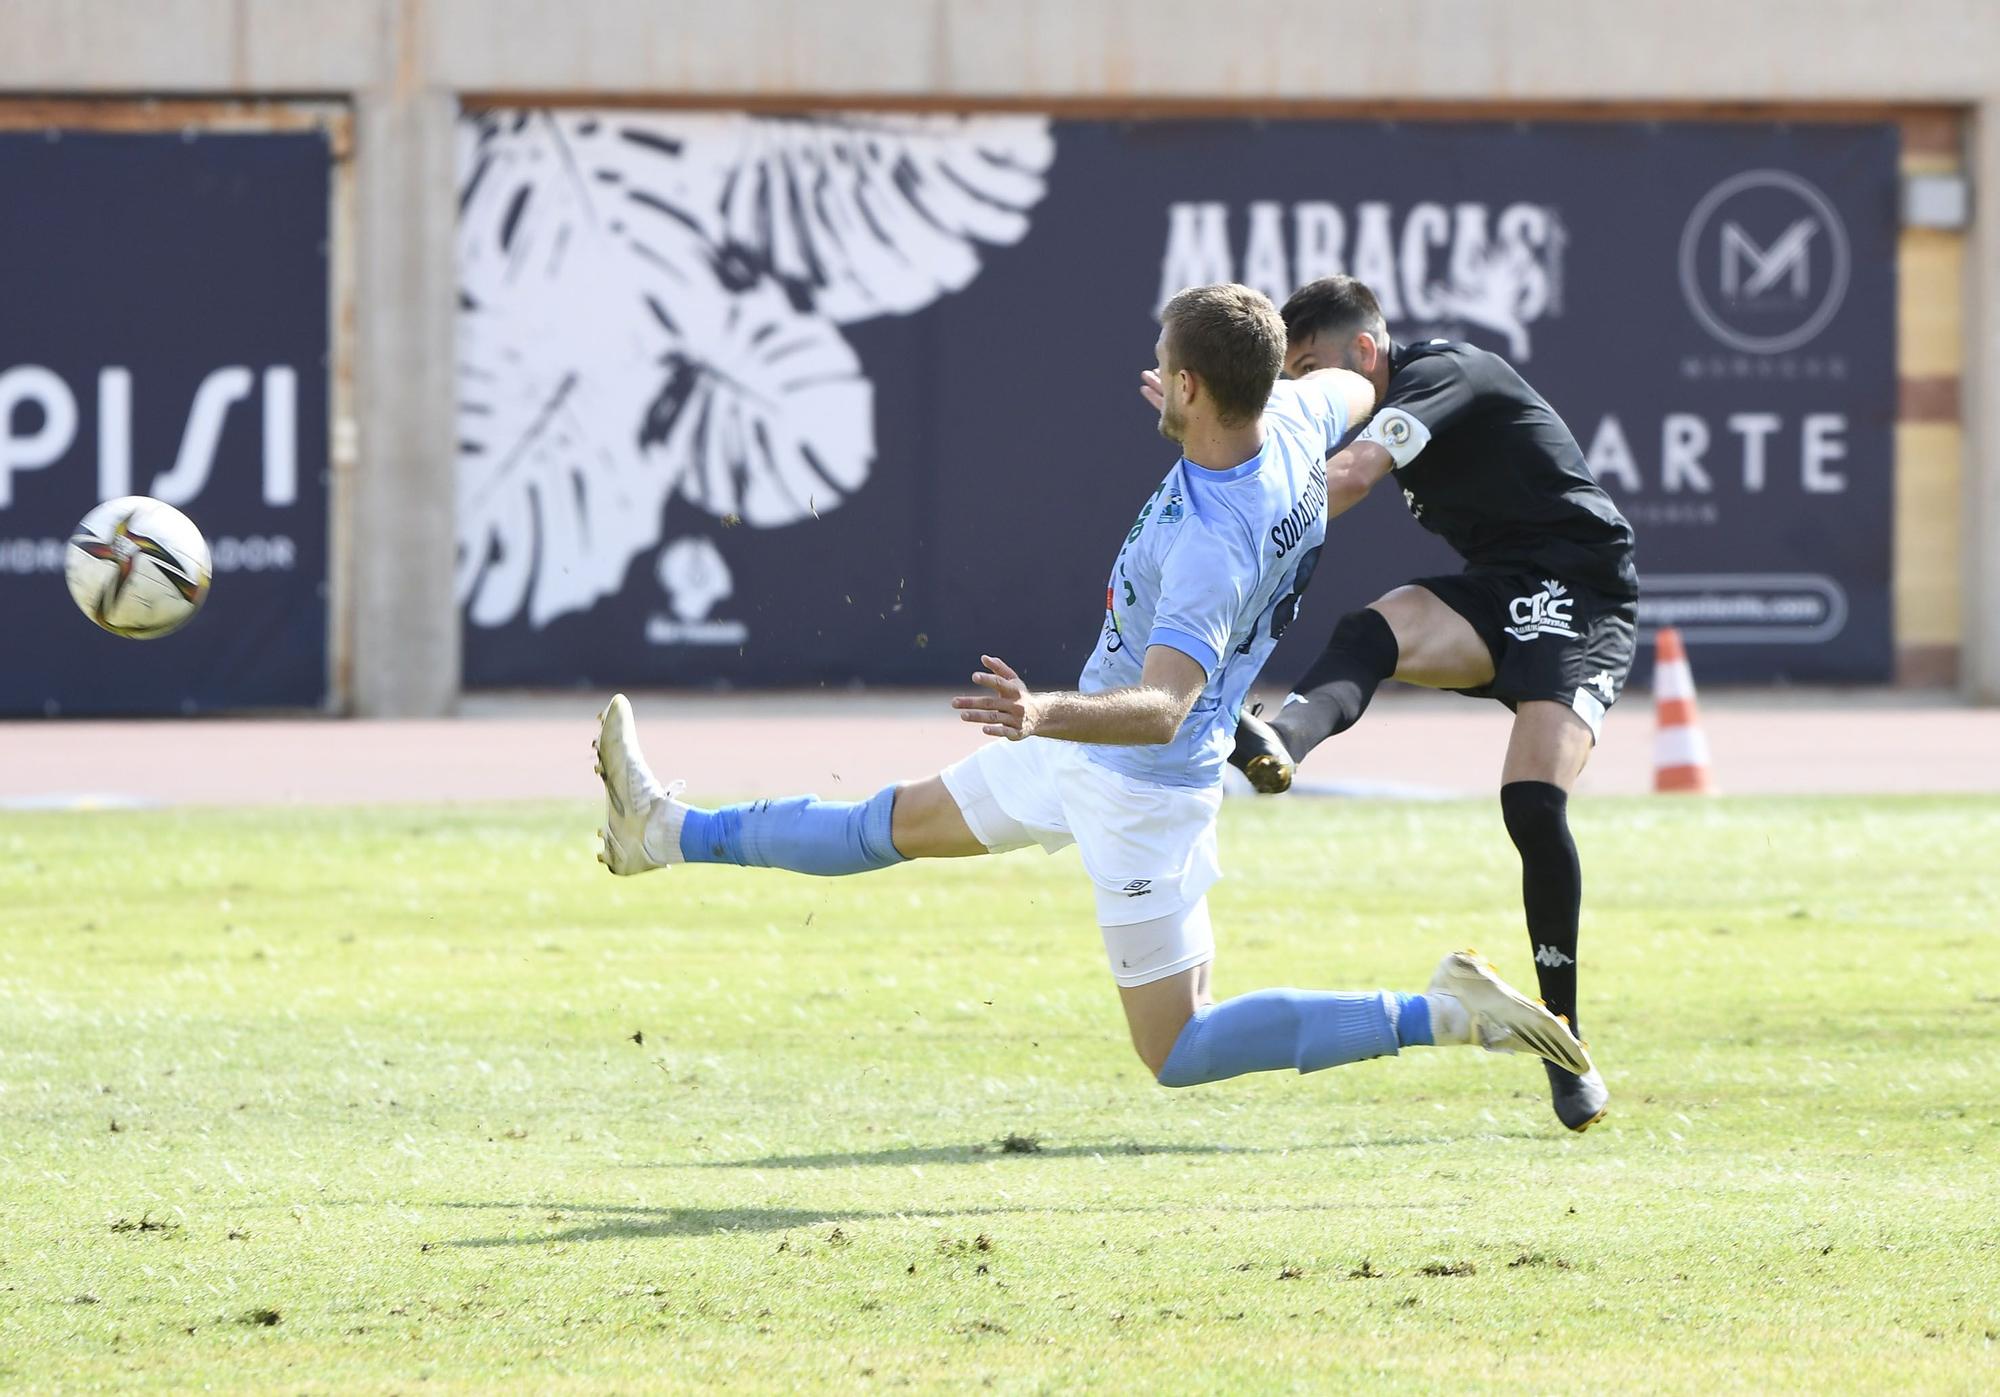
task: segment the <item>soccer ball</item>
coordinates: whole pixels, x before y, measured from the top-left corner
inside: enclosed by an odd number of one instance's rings
[[[209,590],[212,565],[209,547],[197,527],[180,510],[151,497],[127,496],[102,503],[85,516],[70,539],[64,562],[69,592],[83,612],[105,630],[124,637],[141,639],[161,637],[185,625],[201,606]]]

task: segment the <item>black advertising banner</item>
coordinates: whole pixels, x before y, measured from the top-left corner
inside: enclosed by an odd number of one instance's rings
[[[1098,635],[1104,573],[1132,516],[1175,457],[1136,392],[1166,296],[1187,284],[1240,279],[1281,299],[1305,279],[1348,271],[1374,286],[1399,338],[1463,337],[1507,355],[1561,412],[1638,532],[1643,626],[1681,625],[1708,680],[1874,681],[1892,674],[1890,576],[1897,134],[1890,125],[1608,124],[1378,124],[1320,121],[1061,121],[1013,114],[825,116],[560,111],[469,116],[461,149],[459,584],[469,685],[953,683],[986,651],[1009,659],[1038,685],[1070,684]],[[1273,660],[1271,680],[1292,678],[1339,615],[1406,579],[1459,566],[1387,487],[1333,525],[1304,618]]]
[[[321,705],[327,697],[327,420],[329,148],[322,134],[106,134],[37,130],[0,134],[0,433],[0,713],[139,714]],[[64,541],[100,499],[151,494],[183,510],[204,532],[215,564],[212,590],[202,610],[183,630],[155,640],[127,640],[99,631],[70,600],[63,575]]]

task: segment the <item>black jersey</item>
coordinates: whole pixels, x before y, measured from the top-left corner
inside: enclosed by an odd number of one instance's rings
[[[1388,393],[1362,436],[1386,447],[1407,503],[1420,525],[1446,540],[1472,568],[1547,573],[1623,599],[1638,596],[1631,526],[1593,476],[1572,433],[1552,408],[1504,359],[1470,344],[1437,339],[1411,346],[1391,345]]]

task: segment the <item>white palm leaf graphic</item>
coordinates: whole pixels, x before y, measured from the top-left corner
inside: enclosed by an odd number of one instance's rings
[[[489,118],[469,152],[460,217],[460,429],[457,592],[474,624],[497,627],[526,612],[537,628],[619,590],[633,559],[660,541],[668,499],[677,487],[712,511],[775,525],[827,510],[865,480],[874,449],[871,390],[852,351],[825,318],[800,310],[775,278],[744,256],[721,253],[620,166],[658,162],[660,151],[621,139],[584,117]]]
[[[707,266],[691,277],[675,262],[659,262],[663,295],[647,302],[674,343],[661,360],[666,375],[641,424],[640,445],[672,461],[682,496],[717,516],[737,516],[754,527],[776,527],[830,510],[866,480],[874,453],[873,389],[862,375],[858,357],[828,320],[797,312],[783,287],[725,258],[717,284]],[[705,293],[715,284],[732,289],[719,296]]]
[[[850,114],[797,118],[687,113],[609,116],[589,134],[643,153],[619,162],[656,214],[697,227],[712,243],[741,251],[808,296],[815,310],[840,323],[913,312],[968,284],[980,269],[980,245],[1013,245],[1029,230],[1027,211],[1042,200],[1055,147],[1046,117]]]
[[[660,515],[674,483],[667,465],[636,450],[637,432],[653,389],[644,365],[657,349],[657,334],[614,259],[605,255],[603,229],[583,190],[562,174],[559,146],[533,122],[482,143],[462,198],[458,253],[460,272],[457,594],[478,626],[505,625],[526,606],[536,627],[615,591],[631,559],[659,537]]]

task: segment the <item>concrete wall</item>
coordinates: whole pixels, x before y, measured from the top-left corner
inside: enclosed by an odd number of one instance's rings
[[[451,536],[452,118],[460,94],[682,100],[861,98],[958,101],[1387,104],[1871,104],[1963,107],[1968,114],[1977,222],[1965,247],[1963,548],[1963,675],[1970,694],[2000,701],[2000,200],[2000,4],[1974,0],[1416,0],[1362,4],[1318,0],[503,0],[0,0],[0,93],[318,95],[349,99],[355,110],[356,465],[352,522],[373,545],[355,562],[351,622],[354,706],[366,713],[434,713],[451,704],[459,672],[449,559],[434,542]]]

